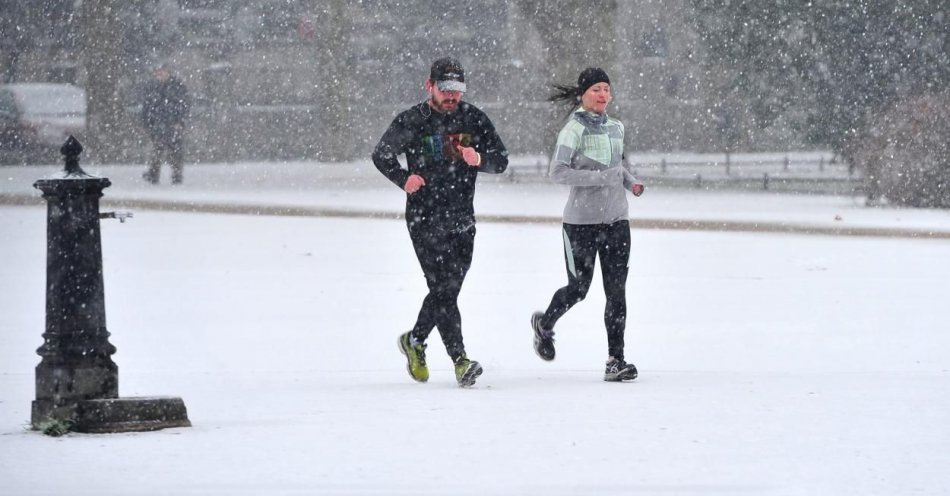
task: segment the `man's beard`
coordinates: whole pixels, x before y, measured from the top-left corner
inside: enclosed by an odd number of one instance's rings
[[[435,98],[433,96],[430,100],[431,104],[436,110],[440,112],[445,113],[451,112],[457,109],[460,102],[460,99],[444,99],[440,102],[436,102]]]

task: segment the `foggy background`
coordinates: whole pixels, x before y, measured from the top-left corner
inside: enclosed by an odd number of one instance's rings
[[[3,82],[57,81],[86,87],[89,105],[88,160],[103,162],[144,162],[149,147],[138,122],[141,89],[157,61],[169,62],[188,86],[194,102],[186,161],[299,160],[343,161],[365,158],[397,111],[426,98],[423,87],[431,60],[451,54],[464,63],[469,90],[464,98],[488,112],[511,153],[548,155],[566,110],[544,102],[552,83],[573,83],[584,66],[601,66],[609,72],[616,100],[608,111],[627,125],[627,152],[733,152],[830,150],[865,176],[868,197],[921,206],[950,206],[948,96],[950,41],[945,1],[933,0],[833,0],[760,2],[737,0],[620,1],[526,0],[466,2],[403,0],[320,1],[258,0],[3,0],[0,24],[0,76]]]

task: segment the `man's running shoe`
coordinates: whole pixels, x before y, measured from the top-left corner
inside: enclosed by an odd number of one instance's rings
[[[623,359],[618,359],[611,357],[607,360],[605,372],[604,381],[616,382],[632,380],[636,379],[638,375],[635,365],[626,363]]]
[[[463,354],[455,363],[454,367],[457,380],[460,387],[469,387],[475,384],[477,377],[481,375],[483,370],[478,362],[470,360]]]
[[[429,377],[429,372],[426,363],[425,351],[426,345],[415,341],[410,332],[399,335],[398,343],[399,349],[407,358],[407,369],[411,377],[418,382],[426,382]]]
[[[531,325],[534,332],[534,349],[539,357],[546,361],[551,361],[555,358],[554,335],[553,330],[547,330],[542,328],[541,323],[543,312],[535,312],[531,318]]]

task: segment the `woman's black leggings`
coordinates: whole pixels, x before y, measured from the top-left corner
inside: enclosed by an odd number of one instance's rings
[[[630,229],[628,221],[624,220],[609,224],[578,225],[574,224],[563,224],[563,234],[566,264],[568,276],[568,285],[557,290],[541,321],[541,327],[552,330],[557,321],[572,307],[586,297],[592,280],[595,260],[599,254],[606,301],[604,318],[607,334],[609,355],[623,360],[626,307],[625,289],[630,251]]]

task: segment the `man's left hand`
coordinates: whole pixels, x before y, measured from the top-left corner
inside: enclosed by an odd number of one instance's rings
[[[643,184],[641,183],[635,183],[632,187],[632,192],[635,196],[639,197],[643,193],[645,188]]]
[[[456,148],[461,155],[464,161],[470,166],[476,167],[480,166],[481,162],[481,156],[474,148],[470,147],[465,147],[459,144]]]

